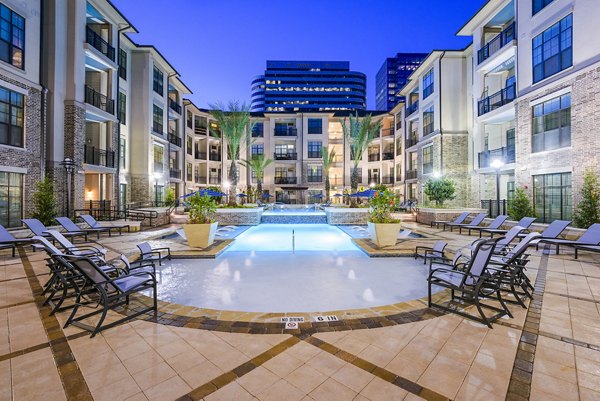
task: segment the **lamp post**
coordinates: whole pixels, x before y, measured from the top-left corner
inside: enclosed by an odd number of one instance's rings
[[[71,198],[71,188],[72,176],[75,171],[76,165],[73,159],[66,157],[60,164],[65,168],[67,177],[66,183],[67,185],[67,190],[66,213],[67,218],[70,216]]]
[[[158,181],[159,179],[162,175],[159,173],[155,172],[153,175],[154,179],[155,179],[155,183],[154,199],[155,207],[158,207]]]
[[[500,215],[500,168],[504,167],[504,162],[499,159],[495,159],[491,162],[490,166],[494,168],[496,172],[496,195],[497,211],[497,215]]]

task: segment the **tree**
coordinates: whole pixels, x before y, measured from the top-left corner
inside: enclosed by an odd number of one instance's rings
[[[241,160],[241,163],[255,173],[257,185],[257,196],[262,196],[262,183],[264,176],[264,171],[267,166],[273,162],[273,160],[267,158],[262,154],[255,155],[249,160]]]
[[[379,133],[381,126],[381,122],[373,122],[371,114],[367,114],[364,118],[360,119],[357,111],[355,116],[350,115],[348,121],[344,120],[342,126],[345,141],[349,144],[352,162],[351,183],[351,189],[352,193],[356,193],[358,185],[358,165],[361,159],[361,156],[368,147],[373,138]],[[352,205],[356,205],[356,200],[352,197]]]
[[[239,173],[237,165],[242,144],[250,142],[250,135],[252,128],[250,121],[249,107],[245,103],[241,103],[237,101],[231,101],[226,105],[219,103],[210,105],[212,114],[219,126],[223,139],[227,146],[227,154],[231,163],[228,175],[229,185],[229,205],[234,206],[236,202],[236,187],[239,181]],[[211,128],[211,135],[220,138],[219,132],[218,132]]]
[[[34,201],[35,209],[31,217],[38,219],[45,225],[52,225],[57,214],[56,207],[56,198],[55,198],[52,180],[48,176],[45,179],[37,183],[37,190],[34,196]]]
[[[164,202],[166,207],[171,207],[175,206],[176,202],[176,198],[174,189],[170,187],[168,187],[165,192],[165,200]]]
[[[446,200],[451,200],[455,198],[455,185],[454,181],[446,177],[442,177],[437,179],[428,179],[425,184],[423,189],[425,194],[432,200],[436,201],[436,206],[441,207]]]
[[[514,197],[509,203],[508,209],[508,213],[511,219],[517,221],[525,217],[535,217],[535,212],[532,206],[531,201],[529,197],[524,188],[516,188],[515,191]]]
[[[597,174],[591,170],[587,170],[584,175],[584,180],[581,192],[581,200],[577,205],[573,220],[576,226],[582,228],[587,228],[593,224],[600,222],[600,184]]]
[[[333,163],[335,162],[336,152],[332,147],[330,151],[328,146],[324,146],[322,152],[323,150],[323,172],[325,175],[325,185],[326,197],[325,202],[328,202],[330,198],[330,188],[329,171]]]

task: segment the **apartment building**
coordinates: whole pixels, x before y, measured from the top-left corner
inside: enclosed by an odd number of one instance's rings
[[[599,144],[596,135],[599,119],[600,100],[594,95],[598,90],[598,76],[600,64],[600,43],[593,39],[595,30],[594,23],[600,19],[600,9],[596,1],[540,0],[505,0],[488,2],[462,27],[458,34],[472,36],[474,44],[473,61],[474,79],[472,104],[476,111],[473,122],[473,153],[476,157],[471,167],[473,184],[470,205],[478,206],[480,199],[495,199],[495,181],[490,178],[496,171],[489,166],[491,161],[497,159],[505,163],[499,170],[501,177],[500,192],[501,198],[510,200],[515,187],[523,187],[533,196],[536,212],[541,221],[572,218],[573,206],[578,203],[585,170],[589,168],[598,171]]]
[[[472,50],[471,45],[463,50],[434,50],[413,73],[404,89],[400,90],[400,95],[406,97],[406,106],[404,114],[403,135],[404,162],[401,168],[405,195],[407,199],[415,199],[421,204],[428,204],[428,200],[423,191],[423,185],[429,179],[443,175],[454,180],[456,184],[456,198],[449,205],[464,205],[468,197],[468,184],[467,179],[471,109],[469,105],[471,85],[471,70],[469,66]]]

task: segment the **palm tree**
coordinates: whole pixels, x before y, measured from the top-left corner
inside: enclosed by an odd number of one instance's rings
[[[257,197],[260,197],[262,194],[262,182],[264,175],[264,171],[267,166],[273,162],[273,160],[265,158],[263,154],[255,155],[249,160],[241,160],[241,163],[246,167],[255,172],[257,184]]]
[[[237,101],[230,101],[226,106],[221,103],[211,104],[211,114],[219,125],[222,136],[227,145],[227,153],[231,163],[228,175],[229,185],[229,205],[233,206],[236,202],[236,187],[239,181],[239,173],[237,165],[240,153],[241,146],[245,143],[249,143],[251,129],[249,107],[244,103]],[[219,133],[211,129],[211,136],[220,137]]]
[[[351,114],[347,125],[345,118],[342,125],[345,142],[349,144],[351,155],[352,168],[351,179],[351,192],[356,193],[358,186],[358,178],[357,169],[362,155],[374,137],[379,133],[381,126],[381,121],[373,122],[371,114],[368,114],[360,120],[357,112],[354,117]],[[357,203],[353,197],[352,204]]]
[[[328,146],[323,146],[323,171],[325,175],[325,185],[326,197],[325,201],[328,202],[330,197],[330,189],[329,170],[334,162],[336,154],[334,147],[329,150]]]

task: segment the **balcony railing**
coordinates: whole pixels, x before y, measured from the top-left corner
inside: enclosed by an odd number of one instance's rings
[[[384,137],[388,137],[392,136],[393,137],[395,133],[395,132],[394,128],[383,128],[382,131],[381,135]]]
[[[416,179],[417,177],[417,170],[415,169],[411,170],[407,170],[405,176],[406,174],[406,180]]]
[[[295,127],[283,126],[275,126],[274,136],[297,136],[297,128]]]
[[[195,126],[194,131],[196,135],[205,135],[208,133],[207,128],[206,126]]]
[[[515,83],[497,92],[478,101],[478,116],[480,116],[498,108],[511,102],[515,100],[516,94],[516,88]]]
[[[322,151],[309,151],[308,154],[308,158],[312,158],[319,159],[323,157]]]
[[[419,103],[420,102],[416,101],[415,102],[411,104],[406,106],[406,116],[408,116],[412,114],[418,110],[419,106]]]
[[[297,153],[295,152],[289,152],[283,153],[275,152],[274,155],[274,159],[277,160],[297,160]]]
[[[206,183],[206,177],[196,176],[194,178],[194,182],[197,184]]]
[[[478,156],[479,168],[485,168],[490,167],[492,161],[497,159],[502,161],[504,164],[515,163],[515,149],[514,145],[509,147],[504,147],[496,149],[479,152]]]
[[[276,185],[277,184],[297,184],[297,177],[275,177],[274,181]]]
[[[209,177],[209,184],[220,184],[221,182],[221,177],[216,177],[212,176],[214,177]]]
[[[110,114],[114,114],[114,100],[98,92],[91,87],[85,85],[85,95],[84,99],[85,103],[89,104],[93,106]]]
[[[181,175],[182,173],[180,169],[170,169],[170,178],[175,179],[181,179]]]
[[[209,160],[212,161],[221,161],[221,154],[216,152],[210,152],[209,156]]]
[[[84,162],[87,164],[112,168],[115,168],[115,151],[99,149],[95,147],[90,147],[84,144]]]
[[[202,160],[206,160],[207,158],[207,154],[208,153],[204,152],[195,151],[195,159]]]
[[[407,138],[406,139],[406,148],[409,148],[417,144],[418,142],[418,137],[416,136],[411,136]]]
[[[483,62],[494,54],[507,44],[515,40],[516,36],[516,26],[514,22],[508,26],[500,33],[484,45],[478,52],[478,64]]]
[[[394,178],[392,177],[381,177],[380,179],[380,183],[383,184],[393,184],[394,182]]]
[[[170,133],[168,135],[168,139],[170,143],[176,146],[181,147],[182,141],[182,139],[178,136],[176,134]]]
[[[86,28],[86,42],[92,46],[112,61],[115,62],[115,49],[105,40],[97,33],[91,28],[88,25]]]
[[[307,183],[319,183],[323,182],[323,176],[321,175],[308,175],[307,178]]]
[[[181,114],[182,109],[181,105],[174,100],[170,98],[169,99],[169,107],[173,110],[179,114]]]
[[[382,160],[393,160],[394,158],[394,152],[383,152],[382,155]]]
[[[379,153],[375,153],[377,154],[369,154],[368,157],[368,161],[371,162],[380,161],[380,157]]]

